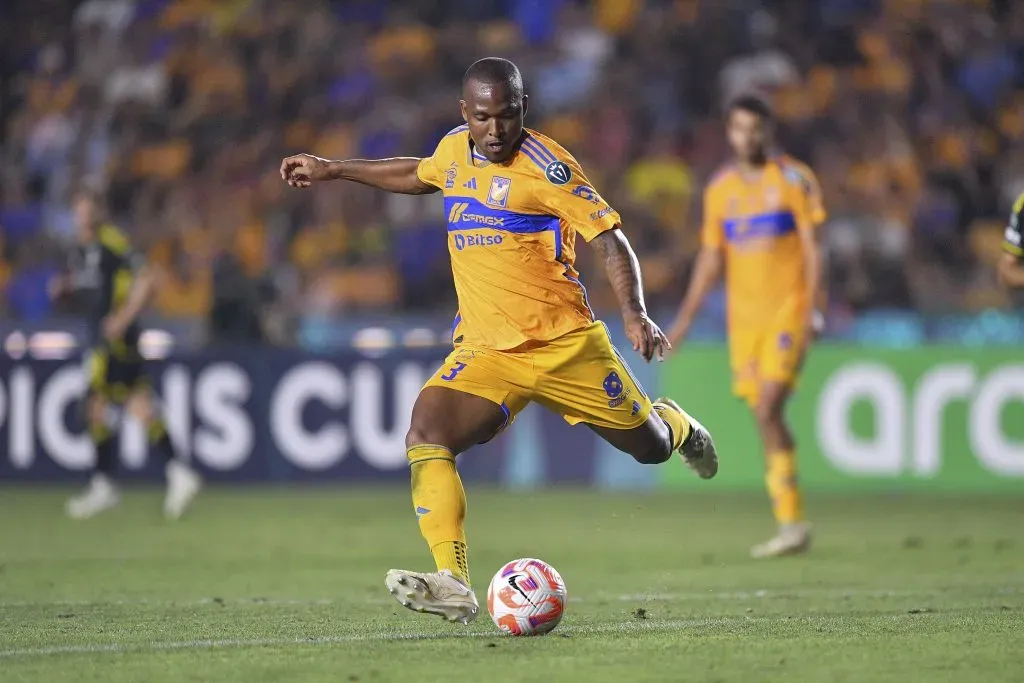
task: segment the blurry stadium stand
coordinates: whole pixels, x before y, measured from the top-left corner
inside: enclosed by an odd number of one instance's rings
[[[778,109],[782,145],[817,171],[831,216],[824,229],[831,303],[825,341],[836,350],[887,360],[929,346],[949,351],[933,363],[981,362],[977,346],[1024,345],[1024,320],[1018,299],[997,289],[993,269],[1009,207],[1024,186],[1024,4],[998,1],[802,0],[343,0],[86,0],[7,1],[0,27],[0,334],[5,372],[38,370],[35,387],[63,386],[60,370],[76,364],[84,329],[74,310],[53,307],[45,284],[60,268],[75,229],[67,200],[81,180],[105,182],[113,217],[167,277],[146,319],[146,355],[180,364],[190,381],[219,376],[233,401],[248,391],[267,406],[273,383],[256,376],[265,367],[275,381],[311,359],[329,358],[346,382],[361,372],[418,373],[444,355],[456,304],[449,274],[444,210],[437,198],[398,197],[343,183],[306,192],[289,191],[277,175],[280,157],[304,149],[328,156],[428,155],[440,137],[460,122],[457,104],[461,72],[480,55],[501,54],[520,63],[532,98],[529,123],[564,143],[581,162],[592,182],[619,211],[645,271],[648,304],[665,321],[681,296],[698,243],[702,185],[728,155],[719,116],[726,97],[751,89],[765,93]],[[523,418],[512,442],[518,465],[480,464],[522,482],[569,477],[557,459],[526,460],[545,443],[534,430],[551,428],[537,416]],[[578,244],[579,263],[592,302],[619,336],[614,298],[589,250]],[[725,297],[712,295],[691,336],[695,345],[722,351]],[[204,347],[217,338],[243,339],[282,348],[203,360]],[[672,362],[661,368],[638,368],[650,390],[684,381]],[[227,295],[214,270],[230,261],[246,293]],[[586,478],[631,482],[632,471],[587,465]],[[571,442],[559,447],[605,461],[594,445]],[[393,386],[374,403],[384,414],[394,407]],[[166,375],[170,392],[186,390],[173,368]],[[895,361],[909,387],[920,375]],[[356,412],[374,401],[361,397],[349,407]],[[800,425],[801,438],[813,439],[811,423]],[[1,423],[0,440],[9,447],[8,423]],[[257,374],[235,375],[219,361]],[[267,353],[263,364],[247,354]]]

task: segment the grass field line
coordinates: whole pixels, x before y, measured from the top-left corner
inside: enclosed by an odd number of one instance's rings
[[[926,597],[944,595],[951,591],[967,589],[977,590],[980,586],[974,583],[932,589],[843,587],[756,589],[730,591],[658,592],[626,594],[596,594],[585,597],[569,595],[569,603],[577,603],[675,601],[717,601],[827,599],[868,598]],[[173,600],[129,599],[102,600],[14,601],[0,601],[0,608],[147,606],[203,606],[216,605],[281,607],[352,604],[357,601],[332,598],[270,598],[256,597],[234,598],[205,597],[198,599]],[[381,596],[366,596],[365,604],[391,604],[391,599],[382,591]],[[1024,587],[1006,586],[991,592],[1001,595],[1015,595],[1024,592]]]
[[[499,639],[507,637],[500,633],[472,631],[428,634],[420,633],[393,633],[385,632],[350,634],[333,636],[282,638],[244,638],[173,641],[152,641],[133,643],[85,643],[16,648],[0,650],[0,660],[7,659],[82,654],[124,654],[184,650],[208,650],[242,648],[301,646],[317,647],[362,642],[415,641],[473,639]],[[837,620],[835,616],[807,616],[774,617],[752,616],[659,621],[633,621],[614,624],[561,628],[554,635],[566,638],[599,635],[628,635],[707,627],[725,627],[756,622],[763,624],[800,622],[806,624],[833,624]],[[893,614],[889,617],[894,620],[934,616],[927,614]]]
[[[148,652],[175,650],[291,646],[317,646],[374,641],[430,640],[473,638],[502,638],[502,634],[494,632],[475,632],[431,634],[379,632],[333,636],[297,638],[218,639],[183,641],[153,641],[141,643],[88,643],[69,645],[58,645],[0,650],[0,659],[6,658],[76,654]],[[572,629],[561,629],[557,632],[564,636],[641,633],[647,631],[657,631],[718,625],[732,621],[723,619],[695,619],[660,622],[628,622],[623,624]]]

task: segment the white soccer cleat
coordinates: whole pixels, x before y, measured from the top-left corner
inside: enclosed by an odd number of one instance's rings
[[[199,492],[202,486],[202,480],[199,474],[187,465],[177,460],[172,459],[167,463],[165,472],[166,474],[167,490],[164,505],[164,516],[169,519],[177,519],[181,517]]]
[[[691,433],[680,447],[678,451],[687,466],[702,479],[710,479],[717,475],[719,465],[716,448],[709,432],[701,423],[687,413],[672,399],[665,397],[656,401],[664,404],[686,416],[691,426]]]
[[[804,522],[782,525],[778,534],[766,542],[753,547],[750,552],[752,559],[762,559],[797,554],[807,551],[811,542],[810,525]]]
[[[423,573],[395,569],[391,569],[386,574],[385,583],[390,593],[405,607],[413,611],[438,615],[450,622],[468,624],[476,618],[479,612],[479,606],[474,592],[453,575],[448,569],[437,572]]]
[[[85,491],[67,501],[65,508],[67,515],[73,519],[87,519],[113,508],[119,504],[120,498],[117,486],[109,476],[101,473],[93,474]]]

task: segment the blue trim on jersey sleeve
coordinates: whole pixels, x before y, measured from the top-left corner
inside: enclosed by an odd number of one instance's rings
[[[549,164],[557,161],[556,156],[536,138],[532,136],[529,136],[524,140],[523,145],[525,146],[529,145],[530,147],[544,163],[545,168]]]
[[[752,239],[779,237],[794,231],[796,227],[795,217],[791,211],[775,212],[755,215],[742,218],[732,218],[724,220],[724,227],[726,238],[729,242],[740,242]]]
[[[557,217],[550,215],[524,214],[488,206],[476,199],[469,197],[447,196],[444,200],[445,214],[447,219],[449,232],[467,230],[493,230],[520,234],[541,232],[560,229],[560,222]],[[560,255],[560,246],[556,246],[556,250]]]
[[[445,136],[446,137],[463,132],[468,130],[468,124],[463,124],[449,131]]]

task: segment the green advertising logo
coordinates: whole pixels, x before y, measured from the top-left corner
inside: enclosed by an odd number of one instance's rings
[[[950,490],[1020,489],[1024,482],[1024,365],[1016,349],[926,347],[912,350],[883,350],[821,345],[812,351],[787,414],[797,439],[801,479],[808,488],[911,486]],[[680,400],[712,431],[720,452],[722,485],[736,489],[762,485],[761,450],[754,423],[744,403],[731,396],[731,377],[725,348],[686,348],[666,366],[666,391]],[[673,485],[693,484],[676,468],[664,468],[664,480]]]

